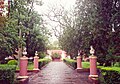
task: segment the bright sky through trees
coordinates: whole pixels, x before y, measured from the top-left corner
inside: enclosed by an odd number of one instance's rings
[[[52,7],[59,8],[60,6],[60,5],[64,7],[65,9],[65,10],[69,11],[74,8],[73,5],[74,5],[76,0],[42,0],[43,4],[42,6],[35,5],[35,10],[38,11],[39,14],[44,14],[48,13],[50,8]],[[51,21],[44,17],[45,21],[46,19],[48,24],[47,27],[51,29],[51,32],[53,32],[51,27],[55,27],[53,26],[58,25],[56,23]],[[56,39],[56,36],[55,38],[54,34],[51,35],[53,36],[49,39],[52,39],[53,43]],[[51,25],[51,26],[50,27],[50,25]],[[54,39],[54,40],[53,41],[53,39]],[[51,41],[52,40],[50,40],[50,41]]]

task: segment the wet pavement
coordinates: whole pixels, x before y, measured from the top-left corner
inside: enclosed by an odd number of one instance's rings
[[[50,62],[48,65],[39,72],[35,74],[30,76],[29,79],[29,84],[93,84],[88,80],[88,76],[90,74],[86,72],[78,73],[77,72],[77,71],[72,69],[65,64],[66,63],[60,62]]]

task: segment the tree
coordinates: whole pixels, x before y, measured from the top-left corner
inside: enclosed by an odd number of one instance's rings
[[[74,25],[72,28],[66,27],[67,28],[63,30],[63,34],[62,34],[60,39],[61,41],[61,46],[68,51],[68,50],[71,51],[74,49],[77,54],[77,50],[84,50],[84,52],[88,54],[89,52],[89,48],[91,45],[95,48],[96,52],[95,54],[98,56],[98,61],[101,65],[105,64],[106,66],[110,66],[112,62],[116,60],[117,59],[114,59],[116,55],[119,55],[119,51],[120,47],[118,47],[120,44],[119,45],[120,39],[119,41],[120,33],[120,27],[119,29],[120,23],[120,19],[119,21],[120,16],[119,15],[120,11],[119,0],[100,0],[102,1],[94,0],[76,0],[76,5],[74,13],[75,15],[75,20],[73,20],[75,24]]]
[[[58,39],[59,41],[59,45],[61,48],[62,49],[66,51],[67,51],[67,53],[71,55],[71,57],[73,56],[70,54],[74,54],[72,55],[76,56],[78,55],[74,52],[77,52],[76,48],[73,47],[76,47],[71,45],[74,40],[75,39],[77,38],[72,39],[74,34],[75,34],[73,30],[76,30],[74,29],[75,27],[75,20],[74,22],[75,18],[74,15],[73,10],[70,11],[66,10],[60,3],[59,7],[58,4],[56,8],[55,6],[50,7],[49,12],[50,13],[45,14],[49,20],[55,22],[53,23],[58,24],[54,27],[52,27],[53,30],[55,35]],[[79,47],[77,46],[76,46],[77,48]],[[72,35],[69,35],[70,34]],[[74,50],[71,50],[72,49]]]
[[[46,48],[46,43],[48,39],[48,35],[47,31],[48,31],[46,27],[44,25],[42,18],[38,13],[34,11],[34,6],[33,8],[35,1],[33,0],[22,0],[24,1],[19,0],[15,0],[15,1],[11,3],[10,8],[10,14],[9,18],[3,17],[2,18],[4,19],[0,19],[0,30],[1,28],[0,35],[0,47],[1,53],[0,51],[1,57],[0,55],[0,60],[4,60],[4,58],[15,53],[16,48],[22,44],[22,46],[26,46],[32,50],[33,50],[32,55],[33,56],[35,55],[33,54],[36,50],[40,51],[44,51]],[[31,53],[28,49],[28,53],[30,57]],[[20,36],[17,35],[22,35],[21,36],[21,38],[19,38]],[[22,31],[21,34],[20,34],[20,30]],[[27,41],[28,39],[29,41],[29,42]],[[33,44],[34,41],[34,46]]]
[[[18,26],[21,21],[22,23],[22,25],[24,28],[22,32],[22,36],[23,34],[25,38],[24,42],[25,40],[26,44],[27,45],[23,45],[27,48],[28,56],[34,56],[35,51],[41,52],[39,51],[44,51],[46,46],[45,47],[46,43],[45,42],[47,39],[47,35],[48,35],[46,31],[47,31],[47,29],[44,25],[43,19],[42,19],[41,15],[40,15],[36,12],[34,10],[34,5],[35,1],[33,0],[25,0],[24,2],[20,0],[14,2],[13,11],[11,12],[11,16],[13,13],[18,14],[11,17],[14,17],[18,22]],[[45,36],[45,34],[47,34],[46,37]],[[46,38],[46,40],[44,39],[45,38]]]
[[[99,22],[96,23],[99,23],[95,25],[99,26],[95,29],[97,34],[95,34],[94,38],[93,43],[97,45],[94,46],[97,51],[98,57],[99,58],[98,61],[101,62],[99,61],[105,61],[100,63],[105,63],[106,66],[110,66],[111,64],[114,60],[115,55],[120,52],[117,50],[120,49],[119,47],[116,47],[120,45],[119,42],[120,42],[119,37],[120,37],[120,33],[117,32],[120,32],[119,23],[120,25],[120,19],[119,21],[120,15],[119,17],[120,9],[119,11],[120,7],[118,4],[120,3],[120,1],[118,0],[101,0],[101,2],[100,0],[98,4],[97,2],[98,9],[99,7],[98,14],[99,12],[98,17]],[[100,54],[101,52],[101,56]],[[102,59],[103,57],[103,60]]]

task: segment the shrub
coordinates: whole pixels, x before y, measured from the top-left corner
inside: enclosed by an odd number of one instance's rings
[[[67,64],[71,66],[75,69],[77,68],[77,64],[76,60],[70,59],[66,59],[68,58],[62,60]]]
[[[52,56],[53,59],[58,58],[60,58],[60,54],[58,53],[53,53]]]
[[[44,52],[38,52],[38,54],[39,58],[43,59],[46,55],[46,53]]]
[[[120,62],[116,62],[114,65],[114,67],[120,67]]]
[[[10,62],[9,60],[7,64],[10,65],[17,65],[18,63],[18,61],[16,60],[10,60]]]
[[[44,65],[48,64],[51,60],[47,58],[42,58],[44,59],[39,59],[39,69],[41,69]]]
[[[102,67],[101,70],[100,80],[100,84],[119,84],[120,82],[120,67]]]
[[[7,65],[4,64],[2,65],[0,65],[0,84],[14,84],[14,79],[16,67],[15,65],[9,65],[5,64]]]

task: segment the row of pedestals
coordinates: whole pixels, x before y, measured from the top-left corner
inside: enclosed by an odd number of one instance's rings
[[[28,61],[28,57],[24,56],[20,58],[20,64],[19,65],[20,69],[18,78],[22,78],[20,79],[24,78],[28,78],[27,73]],[[38,64],[39,57],[37,56],[35,56],[34,59],[34,67],[33,71],[36,72],[38,72],[39,71]]]
[[[27,73],[28,59],[28,57],[24,56],[20,58],[20,66],[19,64],[20,68],[19,74],[18,78],[22,78],[20,79],[24,78],[28,78]],[[89,78],[97,78],[98,77],[97,72],[97,57],[93,55],[92,54],[89,58],[90,62],[90,73]],[[39,57],[37,56],[35,56],[34,59],[34,67],[33,71],[36,72],[38,72],[39,71],[38,64]],[[81,70],[82,68],[82,59],[79,55],[77,58],[77,70]]]
[[[97,78],[98,77],[97,72],[97,57],[93,55],[92,54],[89,58],[90,62],[90,73],[89,78]],[[79,55],[77,58],[77,70],[82,70],[82,59]]]
[[[20,68],[19,77],[22,78],[26,78],[27,76],[27,71],[28,61],[28,57],[24,56],[20,58]],[[90,73],[89,77],[98,77],[97,72],[97,57],[92,55],[92,56],[89,57],[90,61]],[[37,56],[35,56],[34,59],[34,67],[33,71],[37,72],[38,70],[39,72],[38,63],[39,57]],[[82,69],[82,59],[79,55],[77,58],[77,70]]]

